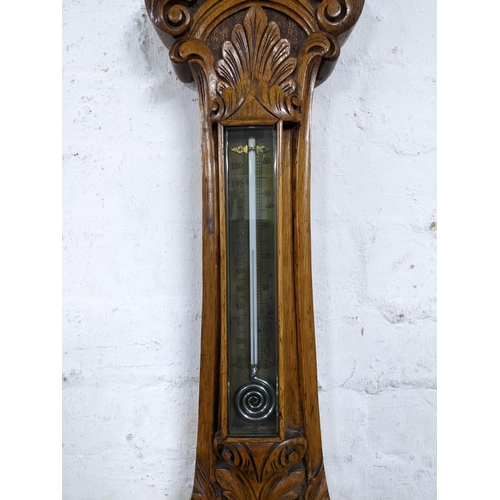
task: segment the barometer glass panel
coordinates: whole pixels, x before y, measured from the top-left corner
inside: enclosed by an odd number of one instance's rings
[[[277,293],[276,228],[276,131],[274,127],[227,127],[225,131],[227,251],[227,280],[228,376],[228,426],[229,436],[263,437],[278,436],[278,424]]]

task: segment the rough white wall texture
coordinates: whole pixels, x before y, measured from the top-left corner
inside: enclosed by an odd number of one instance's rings
[[[65,500],[110,500],[189,499],[193,477],[197,418],[201,292],[201,165],[197,94],[176,80],[164,49],[146,17],[141,0],[64,0],[63,5],[63,205],[63,495]],[[344,49],[333,76],[316,90],[313,113],[312,196],[313,273],[322,431],[326,470],[332,500],[430,500],[436,497],[436,214],[435,155],[436,33],[435,0],[367,0],[363,15]]]

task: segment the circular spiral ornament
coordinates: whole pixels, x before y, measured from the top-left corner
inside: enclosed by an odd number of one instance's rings
[[[188,6],[192,4],[194,0],[164,0],[146,0],[147,8],[151,19],[153,23],[158,29],[172,37],[177,38],[186,33],[191,25],[191,15]],[[169,49],[173,41],[165,42]]]
[[[358,0],[322,0],[316,11],[316,17],[321,27],[326,31],[336,36],[338,36],[346,30],[348,24],[352,21],[353,13],[353,9],[355,9]]]
[[[164,14],[164,18],[167,31],[172,37],[177,37],[185,33],[188,29],[190,25],[191,19],[190,13],[187,8],[181,5],[175,4],[169,7]]]
[[[235,407],[240,416],[247,420],[256,421],[264,420],[272,414],[276,406],[276,398],[274,389],[268,381],[253,376],[251,382],[244,385],[239,388],[235,396]]]

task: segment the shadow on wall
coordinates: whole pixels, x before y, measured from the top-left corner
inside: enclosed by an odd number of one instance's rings
[[[144,6],[131,19],[133,23],[124,33],[131,64],[130,72],[143,84],[149,84],[151,91],[151,98],[153,102],[162,102],[173,101],[185,103],[198,102],[195,86],[182,84],[177,78],[170,61],[168,51],[159,38]],[[197,104],[194,112],[198,113]],[[192,110],[185,110],[187,114]]]

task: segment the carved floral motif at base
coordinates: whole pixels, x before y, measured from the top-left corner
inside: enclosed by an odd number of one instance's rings
[[[225,443],[217,437],[214,442],[214,447],[218,460],[214,469],[215,483],[211,482],[205,470],[197,462],[193,492],[191,500],[330,500],[323,463],[319,464],[311,478],[307,481],[305,468],[302,460],[306,450],[306,441],[302,438],[295,438],[279,443]]]
[[[222,492],[222,498],[234,500],[265,500],[271,498],[278,498],[286,500],[295,500],[301,498],[301,491],[305,478],[305,471],[302,462],[307,446],[304,438],[300,437],[290,439],[280,443],[226,443],[216,438],[214,442],[214,449],[220,461],[215,470],[215,475]]]

